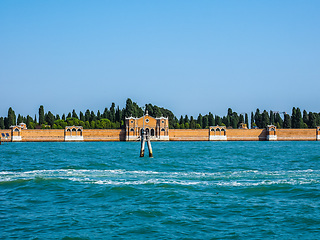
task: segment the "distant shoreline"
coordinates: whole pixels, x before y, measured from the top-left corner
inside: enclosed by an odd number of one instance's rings
[[[313,129],[275,129],[275,131],[270,131],[267,129],[226,129],[225,134],[221,136],[219,132],[215,133],[209,129],[170,129],[168,138],[164,141],[316,141],[320,140],[320,128],[318,127]],[[80,136],[66,136],[66,131],[63,129],[23,129],[18,132],[11,129],[6,129],[4,130],[0,130],[1,141],[4,142],[100,142],[139,141],[139,137],[130,137],[125,129],[83,129]],[[163,141],[155,138],[151,141]]]

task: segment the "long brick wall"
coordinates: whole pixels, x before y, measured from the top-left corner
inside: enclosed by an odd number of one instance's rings
[[[64,130],[62,129],[29,129],[27,130],[22,130],[21,134],[22,140],[20,141],[27,142],[41,142],[45,141],[52,142],[60,142],[64,141]]]
[[[267,133],[266,129],[228,129],[227,132],[227,137],[228,141],[262,141],[266,140]]]
[[[277,129],[277,140],[280,141],[316,141],[316,129]]]
[[[27,129],[28,130],[23,129],[21,132],[21,142],[37,142],[46,141],[60,142],[65,141],[64,136],[65,134],[64,129],[39,129],[35,130]],[[83,141],[125,141],[126,137],[125,134],[125,130],[121,129],[83,129]],[[209,135],[214,133],[209,131],[209,129],[169,129],[169,137],[170,141],[209,141]],[[267,140],[267,129],[227,129],[226,133],[227,141],[262,141]],[[317,139],[316,135],[317,133],[316,129],[276,129],[277,141],[316,141]],[[7,141],[11,141],[11,130],[5,129],[7,130],[0,130],[0,135],[8,133],[9,137]],[[2,136],[2,142],[6,141]]]
[[[169,132],[169,140],[172,141],[208,141],[209,139],[209,129],[170,129]]]
[[[121,129],[98,129],[100,130],[94,129],[84,129],[83,131],[83,135],[84,141],[125,141],[126,137],[125,134],[125,130]]]

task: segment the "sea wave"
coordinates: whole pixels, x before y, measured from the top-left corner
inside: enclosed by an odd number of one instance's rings
[[[122,169],[107,170],[71,169],[59,169],[57,170],[43,170],[21,171],[4,171],[0,172],[0,183],[12,182],[20,180],[27,181],[39,179],[46,179],[50,180],[55,179],[91,184],[110,185],[170,185],[200,185],[221,186],[219,187],[228,186],[232,187],[247,186],[274,185],[284,184],[289,185],[320,184],[320,170],[315,170],[309,169],[303,170],[281,171],[263,171],[253,170],[237,171],[215,172],[164,172],[135,170],[131,171]]]

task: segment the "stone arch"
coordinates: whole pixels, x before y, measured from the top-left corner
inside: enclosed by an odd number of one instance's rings
[[[80,136],[82,136],[82,129],[79,128],[77,131],[77,135]]]
[[[73,136],[77,136],[77,129],[76,128],[72,128],[71,135]],[[74,133],[75,133],[75,134],[74,135]]]
[[[226,130],[223,128],[222,127],[220,134],[221,135],[225,136],[226,134]],[[222,133],[224,134],[221,134]]]
[[[20,132],[21,132],[19,128],[16,128],[12,131],[17,132],[18,136],[20,136]]]
[[[65,135],[71,136],[71,129],[69,128],[66,130],[67,134]]]

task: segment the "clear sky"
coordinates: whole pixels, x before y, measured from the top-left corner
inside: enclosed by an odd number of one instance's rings
[[[253,111],[257,108],[269,110],[290,112],[293,106],[311,111],[320,112],[319,98],[320,86],[320,0],[314,0],[274,0],[248,1],[244,0],[210,1],[167,0],[153,1],[90,1],[74,0],[28,1],[0,1],[0,116],[6,116],[10,106],[18,113],[33,116],[41,105],[55,114],[69,113],[74,109],[78,112],[87,110],[102,111],[113,102],[123,108],[128,97],[137,102],[140,106],[150,103],[170,109],[178,116],[186,114],[196,116],[200,113],[205,114],[210,111],[214,114],[226,115],[228,106],[239,113]]]

